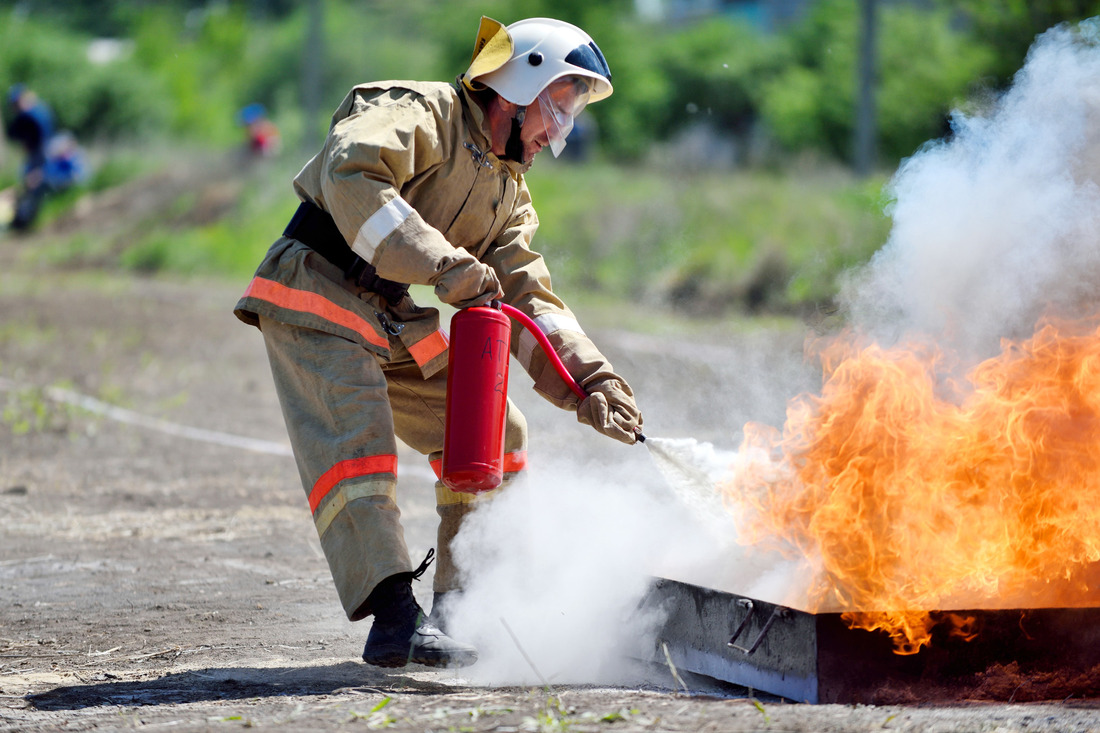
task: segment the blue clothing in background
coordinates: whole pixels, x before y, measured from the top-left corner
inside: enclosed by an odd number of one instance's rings
[[[22,145],[28,156],[27,164],[36,162],[40,165],[45,163],[47,145],[53,136],[54,128],[53,114],[47,105],[39,101],[26,110],[18,112],[7,128],[7,134],[10,139]]]

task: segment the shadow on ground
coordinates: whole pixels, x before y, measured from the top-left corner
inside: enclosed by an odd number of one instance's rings
[[[37,709],[52,711],[119,705],[131,706],[175,704],[286,696],[327,695],[350,690],[398,692],[405,694],[437,694],[453,692],[455,686],[398,675],[386,674],[354,662],[344,662],[327,666],[270,668],[261,667],[218,668],[170,674],[154,680],[134,681],[111,681],[89,684],[59,687],[44,693],[27,696],[26,700]]]

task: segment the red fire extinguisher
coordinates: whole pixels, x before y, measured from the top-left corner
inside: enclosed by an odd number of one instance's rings
[[[500,485],[503,475],[504,430],[506,413],[511,324],[508,315],[517,320],[533,335],[550,358],[556,369],[577,396],[583,400],[587,395],[567,371],[541,330],[529,317],[513,307],[493,300],[490,307],[472,307],[458,311],[452,318],[451,325],[445,422],[445,438],[442,463],[441,479],[446,486],[455,492],[476,493],[493,489]]]

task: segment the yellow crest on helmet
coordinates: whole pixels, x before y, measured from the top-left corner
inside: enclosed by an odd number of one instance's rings
[[[500,68],[510,60],[513,52],[513,41],[505,26],[499,22],[486,16],[482,16],[470,66],[462,77],[464,84],[472,89],[476,79]]]

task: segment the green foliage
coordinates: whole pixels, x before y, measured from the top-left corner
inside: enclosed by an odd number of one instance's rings
[[[538,709],[533,716],[524,716],[524,729],[540,731],[538,733],[556,733],[570,730],[573,726],[573,720],[570,711],[561,703],[560,698],[551,693],[547,698],[545,704]]]
[[[1037,34],[1061,23],[1074,22],[1100,15],[1100,0],[937,0],[937,5],[953,13],[964,21],[972,37],[982,39],[993,51],[993,59],[990,70],[999,86],[1007,83],[1023,63],[1027,51]]]
[[[191,226],[170,223],[188,220],[192,211],[201,204],[194,196],[185,196],[176,201],[177,210],[163,223],[152,222],[141,230],[141,234],[120,254],[119,262],[123,267],[145,273],[168,271],[192,275],[226,274],[244,278],[252,273],[279,232],[293,214],[298,202],[289,194],[275,201],[264,195],[264,187],[253,180],[252,187],[245,190],[227,216],[208,223]]]
[[[627,160],[636,160],[642,157],[657,138],[657,130],[669,113],[670,106],[669,99],[674,90],[671,81],[654,62],[655,49],[658,44],[658,35],[654,29],[635,21],[626,21],[618,31],[596,36],[611,68],[614,94],[609,102],[592,105],[583,114],[595,120],[602,148],[615,158]],[[620,100],[628,100],[626,104],[619,104]]]
[[[901,4],[882,4],[879,9],[877,121],[881,154],[893,161],[910,154],[925,141],[944,134],[946,116],[992,68],[993,56],[989,49],[953,28],[950,14],[942,11],[932,12]],[[819,149],[843,160],[850,158],[857,90],[857,6],[855,0],[825,0],[815,5],[806,20],[791,32],[792,54],[799,62],[786,67],[767,82],[760,104],[768,128],[783,145],[792,150]]]
[[[879,52],[882,68],[877,102],[881,149],[892,161],[911,154],[927,139],[940,137],[946,132],[945,113],[965,102],[966,98],[977,92],[994,67],[995,55],[986,44],[972,41],[952,29],[952,18],[945,12],[927,13],[908,7],[899,7],[883,15],[883,40]]]
[[[771,721],[770,716],[763,705],[758,699],[752,698],[751,701],[756,709],[761,715],[764,721],[765,725],[769,725]]]
[[[57,433],[67,432],[77,410],[69,405],[50,400],[42,387],[29,387],[0,393],[0,424],[4,425],[15,435],[50,432]]]
[[[756,117],[756,109],[762,95],[760,80],[772,77],[789,63],[787,46],[775,37],[767,36],[737,22],[714,22],[699,24],[677,31],[661,40],[655,67],[668,79],[670,91],[657,132],[666,136],[684,124],[684,116],[701,115],[722,132],[744,134]]]
[[[664,170],[642,167],[625,168],[598,163],[580,166],[542,165],[527,178],[541,223],[533,246],[547,258],[557,289],[564,293],[590,291],[637,300],[667,301],[692,310],[720,312],[728,309],[790,311],[826,304],[835,294],[837,273],[862,263],[885,241],[889,226],[881,199],[882,180],[857,181],[844,173],[804,172],[789,176],[767,173],[670,175]]]
[[[119,149],[112,149],[109,155],[104,155],[102,160],[97,161],[92,167],[90,178],[77,191],[96,192],[106,190],[120,185],[142,174],[155,169],[155,162],[146,156],[140,151],[130,151]]]
[[[168,131],[179,137],[195,137],[219,144],[228,144],[239,137],[232,114],[238,106],[236,92],[240,77],[236,74],[224,73],[226,69],[239,69],[243,59],[247,33],[242,12],[214,4],[210,10],[185,22],[183,14],[170,6],[148,6],[135,21],[135,60],[167,83],[167,95],[171,102],[171,116],[167,123]]]
[[[618,300],[672,305],[700,313],[794,313],[827,305],[835,294],[839,273],[865,262],[886,239],[889,223],[883,213],[882,179],[857,180],[845,172],[816,169],[785,175],[772,172],[745,172],[734,175],[686,171],[673,176],[659,166],[618,166],[603,162],[574,164],[542,159],[527,179],[542,223],[532,245],[546,257],[556,289],[568,300],[594,292]],[[160,183],[161,174],[151,173],[145,193],[162,201],[156,210],[113,218],[92,237],[85,231],[35,247],[34,256],[57,265],[118,265],[138,272],[230,277],[245,282],[298,204],[288,187],[297,165],[290,159],[252,170],[228,189],[208,180],[182,190]]]
[[[818,0],[795,25],[769,34],[717,15],[695,23],[656,25],[638,19],[629,0],[595,3],[588,0],[456,0],[446,3],[324,1],[324,70],[318,91],[324,119],[306,119],[302,87],[309,4],[292,2],[91,0],[83,5],[53,0],[30,4],[0,0],[0,82],[26,81],[56,108],[60,123],[85,139],[127,139],[139,149],[146,139],[226,151],[242,139],[234,117],[242,105],[258,100],[272,112],[287,144],[318,139],[331,111],[354,83],[383,78],[454,79],[467,65],[480,14],[506,22],[542,14],[582,25],[600,43],[612,67],[615,97],[586,111],[600,131],[602,158],[579,166],[541,159],[529,180],[542,223],[534,246],[548,256],[556,287],[566,295],[597,292],[648,302],[670,302],[697,310],[795,311],[829,302],[839,273],[866,260],[887,236],[879,177],[860,182],[843,173],[822,170],[701,172],[648,163],[650,149],[702,120],[726,136],[764,138],[809,160],[848,159],[854,121],[858,29],[856,0]],[[940,0],[929,3],[879,3],[877,104],[880,160],[887,166],[943,132],[946,114],[982,83],[1001,83],[1020,67],[1027,44],[1050,25],[1100,12],[1100,1]],[[176,194],[162,215],[128,222],[116,238],[80,233],[40,256],[124,265],[135,270],[248,276],[296,205],[286,183],[305,159],[296,153],[268,175],[249,176],[226,214],[210,220],[192,213],[201,207],[199,191]],[[82,191],[108,189],[149,167],[138,155],[108,157]],[[107,63],[88,62],[91,35],[118,35],[123,53]],[[48,222],[83,195],[77,190],[51,199],[42,217]],[[15,181],[8,165],[0,181]]]
[[[133,137],[148,131],[163,122],[169,113],[168,103],[162,98],[162,80],[132,60],[122,59],[100,64],[89,63],[87,56],[89,39],[62,28],[25,19],[12,12],[0,17],[0,79],[26,83],[53,106],[59,127],[72,129],[82,138],[124,135]]]
[[[365,720],[369,729],[383,729],[391,727],[398,722],[396,718],[392,717],[388,712],[383,712],[383,708],[390,704],[393,698],[389,696],[385,696],[381,701],[371,708],[369,712],[365,714],[355,711],[351,711],[350,721]]]
[[[603,150],[618,160],[640,160],[657,143],[702,120],[728,135],[747,137],[761,131],[789,151],[814,150],[844,161],[848,158],[854,118],[858,27],[856,0],[818,0],[793,26],[768,33],[716,14],[692,23],[654,25],[640,20],[630,0],[593,3],[587,0],[456,0],[446,3],[323,1],[324,29],[323,68],[318,94],[325,118],[305,120],[302,107],[309,5],[285,0],[208,2],[191,0],[150,3],[134,0],[73,2],[45,0],[31,4],[0,0],[0,81],[26,81],[56,108],[61,123],[83,138],[131,139],[151,133],[226,147],[241,139],[234,115],[244,104],[259,101],[269,108],[288,141],[315,140],[327,124],[327,114],[355,83],[386,78],[453,80],[467,65],[480,14],[506,22],[542,14],[574,22],[592,33],[610,61],[616,93],[611,103],[596,105],[587,113],[600,129]],[[943,133],[945,115],[980,83],[1003,84],[1020,66],[1034,36],[1052,25],[1100,13],[1100,0],[937,0],[932,3],[879,3],[878,125],[881,157],[888,164]],[[111,62],[89,63],[87,50],[95,35],[121,39],[123,53]]]

